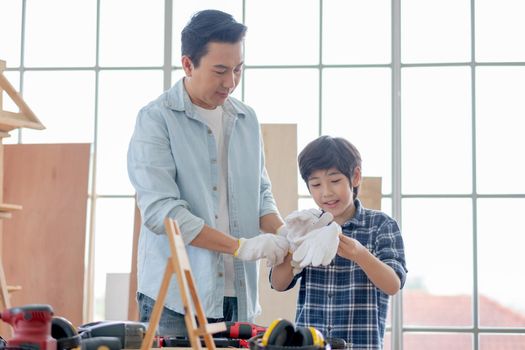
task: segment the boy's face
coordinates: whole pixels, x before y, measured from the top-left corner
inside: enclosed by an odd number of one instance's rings
[[[352,185],[349,180],[345,175],[335,168],[317,170],[313,172],[308,179],[308,188],[316,204],[323,210],[332,214],[336,222],[341,225],[352,217],[355,212],[355,208],[352,188],[359,184],[360,178],[358,175],[359,171],[354,171],[353,182],[358,182]]]
[[[188,56],[182,56],[182,65],[186,74],[185,85],[193,103],[206,109],[214,109],[218,106],[224,104],[229,95],[233,92],[239,83],[241,76],[243,65],[243,59],[242,42],[232,43],[222,43],[212,42],[207,45],[208,52],[201,58],[197,69]]]

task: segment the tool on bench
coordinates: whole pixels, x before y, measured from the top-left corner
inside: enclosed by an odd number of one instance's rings
[[[7,347],[14,349],[41,350],[56,350],[56,341],[51,335],[51,322],[53,315],[53,310],[50,305],[40,304],[32,304],[24,306],[10,308],[0,313],[0,318],[5,322],[11,325],[13,329],[13,337],[7,341]]]
[[[79,332],[83,343],[85,339],[91,338],[110,337],[118,338],[121,344],[121,348],[126,349],[138,349],[140,348],[146,332],[146,327],[144,323],[129,321],[100,321],[86,324],[79,327]]]
[[[242,339],[249,339],[257,335],[264,333],[268,328],[260,326],[247,322],[226,322],[226,331],[217,333],[213,336],[221,338]]]
[[[214,341],[216,348],[249,348],[248,341],[239,339],[217,338],[214,337]],[[191,347],[191,343],[188,338],[172,337],[163,337],[162,342],[162,347]],[[201,346],[205,346],[205,342],[201,338]]]

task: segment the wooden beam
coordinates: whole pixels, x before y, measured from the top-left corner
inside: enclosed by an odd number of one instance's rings
[[[8,212],[16,210],[22,210],[22,206],[21,205],[2,203],[0,203],[0,212]]]
[[[22,97],[10,83],[1,72],[0,75],[0,87],[6,91],[6,92],[17,106],[18,106],[21,112],[26,118],[28,124],[22,125],[24,127],[41,130],[46,128],[45,127],[36,116],[31,109],[25,102]]]

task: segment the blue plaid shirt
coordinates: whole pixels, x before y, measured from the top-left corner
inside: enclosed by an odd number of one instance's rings
[[[296,314],[296,325],[304,327],[311,326],[323,333],[325,337],[345,339],[350,349],[382,349],[389,296],[376,287],[368,278],[362,269],[354,262],[337,255],[329,266],[307,267],[295,277],[288,288],[293,288],[298,279],[301,278]],[[354,217],[345,223],[342,227],[343,234],[357,240],[380,260],[392,268],[398,276],[403,287],[407,271],[405,264],[403,240],[397,222],[382,212],[363,208],[360,201],[355,199],[356,211]]]

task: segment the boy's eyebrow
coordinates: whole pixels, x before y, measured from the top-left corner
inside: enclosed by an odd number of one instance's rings
[[[328,176],[337,175],[341,175],[342,173],[338,170],[334,170],[330,172],[327,172],[326,175]],[[307,181],[318,179],[321,178],[318,176],[312,176],[308,177]]]

